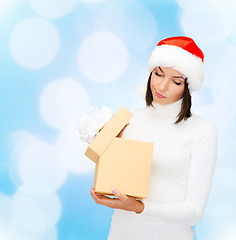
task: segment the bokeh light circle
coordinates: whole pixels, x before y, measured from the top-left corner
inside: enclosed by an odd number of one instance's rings
[[[210,42],[214,42],[226,40],[232,32],[232,17],[230,12],[228,8],[222,3],[218,2],[200,1],[195,0],[189,2],[183,10],[183,13],[180,19],[180,23],[186,35],[193,37],[196,40]]]
[[[11,132],[8,136],[8,141],[12,148],[12,152],[8,163],[9,171],[9,173],[11,180],[14,184],[14,185],[18,187],[22,184],[22,180],[19,175],[19,156],[21,156],[23,152],[26,148],[30,147],[30,145],[38,142],[38,141],[37,137],[30,133],[24,130],[16,130],[18,131]]]
[[[76,6],[78,2],[78,0],[29,0],[30,3],[33,10],[41,16],[48,18],[59,18],[64,16],[70,13]]]
[[[7,240],[3,231],[0,229],[0,239],[3,240]]]
[[[99,32],[93,34],[86,38],[79,48],[78,55],[78,65],[82,73],[88,78],[93,81],[103,83],[112,81],[116,79],[124,72],[127,65],[128,59],[128,52],[126,47],[124,43],[115,35],[111,33],[107,32]]]
[[[228,46],[220,57],[217,59],[216,64],[214,78],[214,84],[212,84],[212,90],[216,103],[217,103],[222,106],[222,108],[228,105],[230,109],[230,111],[232,115],[236,115],[236,108],[234,107],[236,103],[236,99],[235,88],[233,87],[235,84],[235,75],[234,71],[236,64],[236,46]]]
[[[81,2],[86,3],[101,3],[109,0],[80,0]]]
[[[12,201],[10,197],[2,193],[0,193],[0,226],[5,229],[10,222],[12,217]],[[1,236],[1,233],[0,235]]]
[[[216,239],[219,240],[224,239],[231,240],[235,240],[236,238],[236,232],[235,225],[236,227],[236,222],[235,218],[234,221],[232,218],[231,222],[228,223],[227,226],[221,226],[221,227],[218,232],[218,235]]]
[[[207,120],[216,128],[217,134],[217,141],[218,147],[223,148],[229,144],[227,143],[233,142],[235,138],[236,130],[235,122],[234,118],[225,106],[216,104],[208,104],[210,105],[206,105],[196,108],[194,112],[198,114]]]
[[[25,149],[19,159],[19,174],[21,179],[23,183],[41,183],[47,186],[51,189],[51,191],[55,190],[61,187],[66,179],[67,175],[67,171],[62,165],[57,157],[56,147],[48,143],[38,141],[37,143],[31,145]]]
[[[87,158],[84,154],[88,146],[88,144],[84,142],[80,139],[80,135],[76,126],[77,125],[69,125],[61,131],[58,137],[56,145],[58,154],[58,157],[66,168],[70,171],[76,173],[82,174],[86,174],[92,171],[94,171],[95,167],[95,164],[91,160]]]
[[[39,103],[41,116],[43,117],[44,121],[54,128],[61,129],[69,124],[73,123],[85,112],[86,112],[89,106],[89,100],[88,95],[85,89],[77,82],[73,80],[69,79],[63,79],[59,80],[56,80],[48,84],[43,91],[40,97]]]
[[[124,41],[128,47],[129,51],[134,55],[138,54],[136,53],[146,54],[150,52],[150,48],[152,49],[156,46],[157,42],[158,25],[154,15],[151,10],[143,4],[138,1],[128,1],[126,5],[122,5],[123,9],[122,23],[120,29],[119,34]]]
[[[16,62],[22,66],[26,68],[35,69],[41,68],[47,65],[53,61],[57,54],[59,49],[60,42],[59,35],[57,30],[53,24],[44,19],[34,17],[22,21],[17,24],[13,30],[10,39],[10,47],[11,53]]]
[[[56,193],[46,194],[48,195],[43,195],[35,197],[29,196],[18,191],[17,191],[13,197],[12,203],[13,221],[15,225],[19,225],[26,230],[37,233],[45,232],[45,231],[54,227],[58,221],[60,217],[61,213],[61,204],[59,199]]]

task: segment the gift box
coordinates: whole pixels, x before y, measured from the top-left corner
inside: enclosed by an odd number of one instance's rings
[[[128,122],[132,118],[133,114],[124,107],[121,107],[116,114],[115,113],[98,134],[88,147],[85,153],[86,156],[96,163],[93,189],[94,187],[96,193],[107,195],[113,195],[112,188],[118,188],[123,194],[142,199],[148,196],[151,167],[153,147],[153,143],[149,142],[120,138],[116,137],[123,128]]]

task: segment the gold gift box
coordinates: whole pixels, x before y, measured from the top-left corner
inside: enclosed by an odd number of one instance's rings
[[[123,194],[142,199],[148,196],[151,167],[153,147],[153,143],[149,142],[120,138],[116,137],[123,128],[128,122],[132,118],[133,114],[124,107],[121,107],[115,115],[113,115],[106,125],[102,129],[88,147],[85,153],[86,156],[96,163],[93,189],[94,187],[96,193],[107,195],[113,195],[111,190],[114,188],[119,189]]]

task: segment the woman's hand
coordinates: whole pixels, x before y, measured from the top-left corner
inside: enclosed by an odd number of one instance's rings
[[[118,197],[116,199],[110,198],[104,195],[98,194],[97,195],[92,187],[90,190],[90,192],[91,194],[96,203],[99,204],[112,208],[119,209],[136,212],[136,213],[140,213],[142,212],[144,208],[144,204],[140,201],[138,199],[137,201],[135,197],[129,196],[123,194],[119,191],[117,189],[113,189],[112,191],[114,195],[114,196]]]

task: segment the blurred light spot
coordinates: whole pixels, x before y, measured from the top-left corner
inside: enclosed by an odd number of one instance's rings
[[[228,218],[233,217],[233,216],[235,213],[235,206],[228,203],[214,204],[213,202],[207,206],[205,213],[206,215],[211,217],[214,218]]]
[[[81,2],[88,3],[98,3],[108,1],[106,0],[80,0]]]
[[[88,95],[85,89],[77,82],[73,80],[67,79],[63,79],[61,80],[57,80],[49,83],[43,91],[40,97],[40,111],[41,115],[45,121],[47,123],[51,126],[55,128],[60,129],[67,125],[72,123],[76,120],[88,109],[89,105],[89,100]]]
[[[7,240],[2,230],[0,228],[0,239],[3,240]]]
[[[183,8],[187,6],[185,5],[190,1],[188,0],[176,0],[176,1],[179,5],[179,6]]]
[[[42,182],[31,181],[30,182],[22,183],[24,184],[20,186],[19,189],[20,192],[25,194],[27,195],[34,196],[38,196],[48,194],[56,190],[51,187],[51,186],[46,183],[41,181]]]
[[[212,42],[221,41],[225,40],[232,32],[232,17],[230,12],[227,7],[223,3],[210,1],[209,2],[205,1],[200,1],[194,0],[196,1],[191,1],[184,7],[183,14],[180,19],[181,25],[185,33],[190,36],[197,40],[202,41],[208,41]]]
[[[75,7],[78,2],[78,0],[29,0],[30,3],[34,11],[40,15],[47,18],[59,18],[64,16],[70,13]]]
[[[11,132],[8,136],[8,142],[14,147],[13,151],[13,155],[14,154],[18,156],[19,156],[25,148],[34,143],[38,141],[37,137],[30,133],[26,131],[22,130],[16,130],[18,131]]]
[[[224,184],[226,188],[230,188],[231,190],[235,192],[236,190],[236,178],[235,174],[236,170],[236,167],[231,165],[227,165],[229,166],[223,166],[216,168],[215,175],[217,179],[217,181],[219,181]]]
[[[222,55],[229,46],[230,44],[226,41],[223,41],[219,42],[202,42],[201,44],[201,48],[205,56],[204,60],[205,70],[205,79],[203,85],[204,88],[204,85],[208,87],[212,90],[214,87],[215,83],[215,79],[213,76],[213,75],[215,72],[216,65],[217,61]],[[196,94],[200,91],[195,91],[197,92],[193,92],[193,94]],[[216,50],[217,48],[217,52]]]
[[[221,226],[219,236],[218,234],[217,240],[223,240],[221,239],[230,240],[235,240],[236,238],[236,231],[235,227],[236,225],[235,218],[234,220],[230,222],[227,226]]]
[[[108,3],[103,5],[103,7],[97,11],[96,18],[94,21],[94,31],[96,32],[100,32],[104,31],[111,32],[114,34],[120,34],[123,26],[123,19],[124,15],[123,14],[123,10],[121,5],[120,2],[116,1],[111,1]],[[115,8],[115,12],[114,10]]]
[[[202,87],[201,86],[201,91],[196,91],[192,93],[192,111],[196,110],[194,109],[203,105],[205,105],[214,104],[214,100],[212,94],[211,87],[208,86],[204,83]]]
[[[75,11],[75,13],[73,15],[73,27],[79,38],[79,39],[83,39],[87,37],[89,35],[94,32],[94,28],[95,22],[99,13],[100,8],[95,7],[98,5],[81,5],[81,6],[76,8]],[[87,23],[85,24],[81,24],[82,22]]]
[[[17,224],[17,222],[13,223],[12,223],[8,229],[8,231],[6,235],[7,236],[6,240],[57,240],[57,232],[56,227],[54,227],[50,229],[46,229],[45,231],[37,232],[33,232],[29,229],[22,228],[22,226]],[[1,237],[0,239],[2,240]]]
[[[88,144],[84,142],[80,139],[80,135],[75,125],[70,125],[63,129],[60,133],[59,137],[58,137],[56,146],[59,155],[58,156],[61,160],[66,168],[71,171],[74,172],[82,174],[94,171],[95,167],[95,164],[91,160],[87,158],[84,154],[88,146]]]
[[[139,1],[128,1],[122,5],[123,9],[123,15],[122,22],[119,34],[120,38],[125,42],[126,46],[128,46],[129,51],[132,51],[135,55],[138,53],[146,54],[150,47],[153,48],[157,44],[156,40],[157,36],[158,28],[156,20],[152,13],[144,4],[140,4]]]
[[[235,0],[206,0],[208,1],[212,3],[212,4],[216,2],[219,2],[225,4],[227,7],[228,5],[228,8],[232,11],[236,10],[236,4]],[[203,1],[205,0],[201,0]]]
[[[218,150],[218,155],[219,161],[218,159],[218,164],[220,164],[220,166],[226,166],[224,165],[229,164],[236,167],[235,157],[236,155],[236,139],[232,140],[234,141],[229,142],[223,146],[221,146]]]
[[[80,39],[83,39],[95,32],[110,32],[118,35],[122,32],[123,22],[123,10],[119,1],[110,1],[105,4],[81,4],[77,9],[76,7],[75,12],[73,15],[74,28]],[[87,24],[79,24],[82,22]]]
[[[19,164],[19,156],[21,156],[24,150],[30,146],[30,145],[35,143],[38,141],[37,137],[23,130],[17,130],[19,131],[11,132],[8,136],[8,141],[12,149],[13,149],[10,158],[8,162],[9,170],[9,174],[11,179],[15,186],[19,186],[23,183],[19,175],[19,168],[18,170]]]
[[[232,41],[235,47],[236,45],[236,20],[235,18],[234,30],[232,34]]]
[[[57,230],[56,229],[56,225],[54,228],[47,230],[44,234],[42,238],[42,240],[57,240],[58,238]]]
[[[1,228],[7,229],[6,228],[9,223],[10,223],[12,216],[11,203],[12,205],[10,197],[1,193],[0,194],[0,224]],[[1,236],[1,232],[0,235],[0,239],[2,239]]]
[[[27,229],[22,228],[22,226],[15,222],[15,223],[12,222],[8,228],[6,233],[7,239],[8,240],[42,240],[42,233],[35,233],[30,230],[25,230]]]
[[[95,33],[90,36],[86,39],[84,41],[81,45],[78,52],[78,64],[81,71],[86,77],[94,81],[103,83],[112,81],[118,78],[124,71],[127,65],[128,59],[128,53],[126,47],[122,41],[118,37],[111,33],[105,32],[101,32],[99,33]]]
[[[30,18],[25,20],[24,20],[17,24],[14,29],[11,35],[10,42],[10,47],[11,53],[14,59],[21,65],[26,68],[35,69],[41,68],[47,65],[56,57],[59,47],[59,36],[57,30],[51,23],[46,20],[38,18]]]
[[[229,109],[222,105],[222,106],[218,104],[210,104],[212,105],[207,105],[197,108],[196,108],[194,112],[198,114],[210,122],[216,128],[218,137],[218,147],[220,148],[224,147],[229,143],[235,140],[236,128],[234,117],[231,114],[229,110]]]
[[[27,231],[30,231],[36,233],[42,233],[49,229],[53,228],[59,220],[61,213],[61,204],[57,194],[53,193],[45,195],[38,196],[36,197],[28,196],[18,191],[13,197],[12,209],[13,213],[13,223],[20,226]]]
[[[19,224],[18,223],[15,219],[9,226],[6,231],[6,240],[57,240],[57,235],[56,226],[55,226],[52,228],[45,229],[45,231],[35,231],[31,229],[28,228],[26,229]]]
[[[7,12],[5,11],[9,9],[7,9],[9,6],[9,0],[0,0],[0,12],[1,16],[0,16],[1,18],[3,14],[4,14]]]
[[[225,108],[229,110],[232,115],[236,115],[236,109],[235,107],[236,103],[236,99],[235,88],[232,86],[235,86],[235,75],[234,71],[236,64],[236,47],[232,46],[228,46],[223,53],[217,60],[216,65],[214,78],[215,82],[212,86],[213,95],[215,99],[215,102],[223,108]],[[229,102],[229,98],[230,96],[230,100]]]
[[[0,0],[0,9],[2,9],[7,5],[8,1],[9,0]]]
[[[44,142],[37,142],[24,149],[23,153],[19,157],[19,173],[20,177],[24,183],[41,183],[46,185],[53,190],[55,190],[62,186],[67,176],[67,171],[62,165],[57,157],[57,154],[55,146]]]

